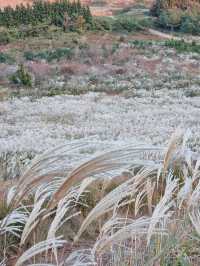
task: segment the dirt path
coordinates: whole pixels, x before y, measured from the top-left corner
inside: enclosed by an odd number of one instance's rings
[[[156,30],[150,29],[148,29],[148,32],[153,35],[155,35],[162,38],[167,39],[181,40],[182,38],[174,36],[175,35],[163,33]]]
[[[193,36],[187,35],[180,37],[174,36],[173,34],[169,34],[165,33],[155,30],[151,29],[147,29],[147,32],[151,34],[152,35],[165,39],[167,39],[180,40],[178,41],[183,40],[186,42],[191,43],[193,41],[200,43],[200,37],[198,36]]]

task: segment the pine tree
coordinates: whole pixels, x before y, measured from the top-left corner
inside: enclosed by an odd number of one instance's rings
[[[33,2],[33,6],[27,5],[23,5],[23,4],[16,6],[16,8],[7,7],[0,11],[0,26],[12,27],[13,26],[18,26],[22,24],[27,25],[31,24],[36,25],[44,21],[48,22],[49,20],[57,23],[57,18],[62,21],[61,25],[63,25],[64,15],[67,11],[69,17],[76,20],[81,15],[86,22],[86,23],[91,24],[92,22],[92,16],[89,7],[82,6],[80,0],[75,2],[71,2],[67,0],[62,0],[51,3],[40,0]]]

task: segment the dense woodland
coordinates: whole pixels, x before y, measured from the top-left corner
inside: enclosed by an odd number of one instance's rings
[[[90,24],[92,19],[92,15],[91,15],[89,7],[81,5],[80,1],[78,1],[71,3],[67,0],[60,0],[62,1],[57,1],[53,3],[46,1],[36,1],[31,5],[26,5],[26,6],[22,4],[15,7],[17,8],[7,7],[0,10],[0,26],[4,26],[9,27],[23,25],[36,25],[43,22],[47,22],[58,25],[63,23],[63,21],[67,15],[71,20],[79,18],[77,17],[82,17],[86,23]]]

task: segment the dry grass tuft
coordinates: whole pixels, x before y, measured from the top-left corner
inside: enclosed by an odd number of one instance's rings
[[[0,255],[3,259],[0,266],[14,259],[16,265],[103,265],[184,265],[199,265],[200,215],[199,207],[200,197],[200,161],[194,153],[187,148],[187,136],[179,129],[172,136],[167,147],[135,147],[131,146],[112,151],[107,151],[102,154],[88,158],[77,167],[77,156],[74,165],[70,164],[65,160],[66,154],[73,154],[83,148],[87,148],[88,143],[73,143],[71,147],[59,147],[35,159],[18,181],[15,187],[11,188],[2,202],[0,226],[0,238],[1,244]],[[73,228],[76,241],[66,242],[61,232],[65,232],[65,237]],[[91,202],[84,200],[91,191],[96,191],[92,198],[99,200]],[[87,241],[90,228],[95,228],[90,236],[92,243]],[[81,241],[85,241],[83,246]],[[92,189],[96,186],[96,190]]]

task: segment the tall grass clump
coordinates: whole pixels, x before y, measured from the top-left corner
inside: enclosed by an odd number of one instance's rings
[[[141,145],[137,146],[132,144],[113,150],[108,149],[89,158],[82,160],[77,164],[78,155],[85,150],[101,144],[93,141],[87,142],[76,141],[69,145],[58,147],[34,159],[27,169],[2,200],[6,210],[1,216],[0,225],[1,256],[2,263],[10,263],[14,261],[15,265],[129,265],[199,265],[200,217],[199,205],[200,201],[200,160],[197,154],[188,148],[189,135],[178,129],[171,137],[166,147],[158,147]],[[68,236],[72,230],[72,225],[76,225],[74,231],[73,237],[69,238]],[[70,162],[66,159],[68,155],[76,158]]]

